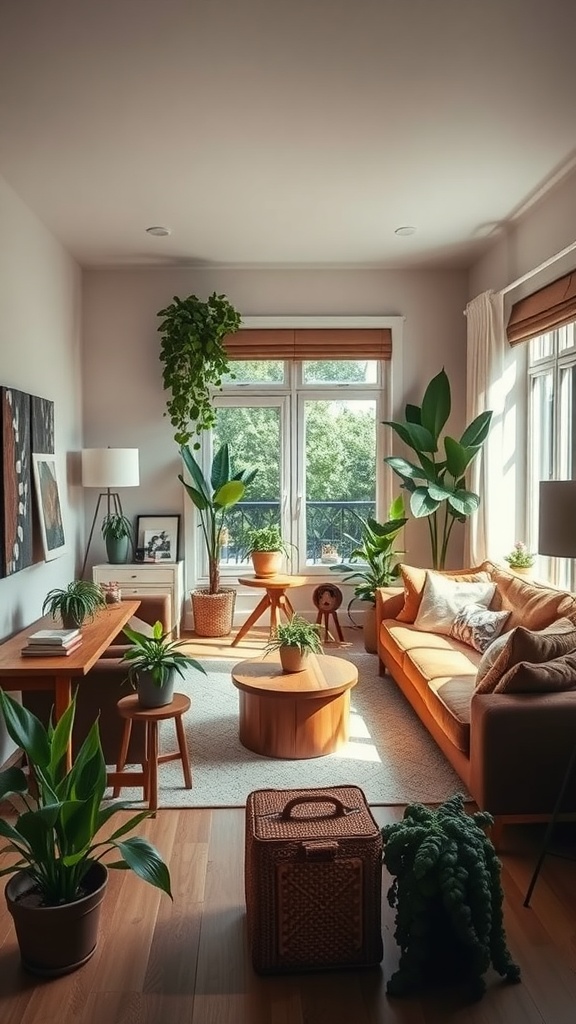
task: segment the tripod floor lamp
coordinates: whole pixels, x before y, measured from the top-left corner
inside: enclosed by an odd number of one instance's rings
[[[82,451],[82,487],[101,488],[96,506],[84,558],[81,574],[83,578],[94,531],[102,503],[105,503],[106,515],[113,513],[123,514],[118,488],[139,486],[139,453],[137,448],[109,448],[86,449]]]

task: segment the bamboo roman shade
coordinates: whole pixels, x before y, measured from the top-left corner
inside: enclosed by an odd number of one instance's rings
[[[390,360],[392,353],[392,337],[390,328],[300,329],[264,329],[244,329],[225,337],[224,344],[230,360],[350,360],[355,359]]]
[[[526,341],[570,322],[576,319],[576,271],[573,271],[514,304],[511,313],[507,327],[507,336],[511,345]]]

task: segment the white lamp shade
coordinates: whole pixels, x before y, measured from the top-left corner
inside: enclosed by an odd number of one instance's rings
[[[139,450],[134,448],[93,448],[82,450],[82,483],[84,487],[91,487],[105,489],[114,489],[124,487],[139,486]]]

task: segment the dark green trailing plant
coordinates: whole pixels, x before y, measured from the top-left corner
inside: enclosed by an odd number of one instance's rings
[[[383,863],[394,878],[388,893],[389,905],[396,908],[395,937],[401,952],[398,970],[390,978],[387,989],[392,996],[416,993],[430,985],[458,981],[469,986],[471,998],[480,998],[485,990],[484,974],[492,964],[497,972],[511,982],[520,981],[520,969],[513,962],[507,947],[502,910],[503,894],[500,878],[500,862],[485,829],[494,822],[487,812],[466,813],[462,794],[457,794],[436,809],[431,809],[417,803],[407,806],[402,820],[383,827]]]
[[[187,641],[176,641],[171,639],[171,634],[163,632],[162,622],[157,621],[152,628],[152,636],[148,636],[128,626],[123,626],[123,631],[133,645],[123,653],[121,661],[130,662],[127,674],[127,681],[136,689],[140,672],[148,672],[156,686],[162,687],[167,681],[172,670],[184,677],[186,668],[192,667],[205,674],[205,670],[201,664],[190,656],[180,652],[179,648],[184,647]]]
[[[247,485],[254,479],[257,469],[233,471],[228,444],[224,443],[214,456],[211,468],[210,479],[206,478],[200,465],[189,446],[182,446],[180,452],[193,484],[188,484],[180,473],[178,476],[198,512],[208,559],[209,579],[209,594],[218,594],[220,587],[220,578],[219,565],[221,544],[228,510],[243,499]]]
[[[361,527],[361,538],[359,544],[355,539],[350,537],[357,545],[351,553],[350,562],[330,566],[330,571],[342,573],[347,581],[358,581],[354,593],[359,600],[375,604],[377,588],[393,585],[399,574],[398,557],[402,552],[393,549],[394,541],[406,523],[403,498],[399,495],[391,504],[388,511],[388,519],[383,525],[371,518],[364,520],[356,515]]]
[[[286,623],[279,623],[265,649],[266,653],[271,653],[283,647],[291,647],[296,648],[302,653],[306,652],[320,654],[323,650],[320,638],[320,626],[311,623],[306,619],[296,614]]]
[[[427,517],[431,546],[433,569],[444,569],[449,541],[455,521],[463,522],[479,508],[480,497],[466,488],[465,474],[470,464],[480,451],[488,435],[492,416],[492,411],[481,412],[464,431],[459,442],[447,434],[443,439],[443,455],[439,457],[440,436],[451,413],[451,392],[448,377],[443,370],[428,383],[421,406],[406,404],[404,422],[384,421],[416,455],[419,465],[400,457],[390,456],[383,459],[401,479],[403,487],[410,492],[410,511],[415,518]]]
[[[225,296],[214,292],[205,302],[193,294],[184,299],[175,296],[171,305],[156,314],[164,319],[158,329],[162,336],[160,359],[163,364],[163,388],[171,393],[167,403],[167,413],[175,430],[174,439],[178,445],[187,445],[194,433],[199,434],[215,425],[216,415],[210,389],[220,387],[223,374],[229,373],[229,360],[223,344],[224,337],[239,330],[242,318]],[[193,447],[197,450],[201,445],[196,441]]]
[[[105,598],[99,585],[87,580],[76,580],[68,584],[66,588],[54,588],[47,594],[42,607],[42,614],[50,614],[55,619],[59,614],[64,621],[72,623],[79,628],[87,620],[91,620],[98,609],[106,605]]]
[[[151,813],[142,811],[123,823],[106,839],[98,839],[98,834],[116,812],[132,807],[129,801],[117,801],[103,808],[101,804],[107,785],[106,768],[100,742],[98,723],[93,724],[70,770],[66,771],[65,756],[71,737],[75,711],[75,697],[54,728],[51,723],[48,729],[27,709],[0,689],[0,706],[9,736],[25,752],[34,781],[33,786],[21,768],[13,767],[0,773],[0,801],[11,800],[18,814],[14,824],[0,817],[0,836],[9,842],[2,851],[16,853],[18,860],[0,872],[3,876],[24,869],[33,877],[45,906],[55,906],[72,902],[82,896],[82,881],[92,865],[113,849],[117,855],[113,862],[104,862],[107,868],[131,869],[141,878],[171,896],[169,870],[155,847],[144,837],[123,838]]]

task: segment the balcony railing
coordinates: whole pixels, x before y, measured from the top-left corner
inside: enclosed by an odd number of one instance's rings
[[[360,526],[357,516],[364,519],[375,515],[375,503],[368,501],[306,501],[306,527],[307,539],[306,564],[311,565],[347,560],[355,546],[360,537]],[[248,530],[280,523],[280,503],[272,501],[253,502],[241,502],[232,508],[227,516],[227,534],[223,545],[221,563],[226,564],[245,564],[248,560]],[[294,563],[303,563],[302,555],[294,554]]]

